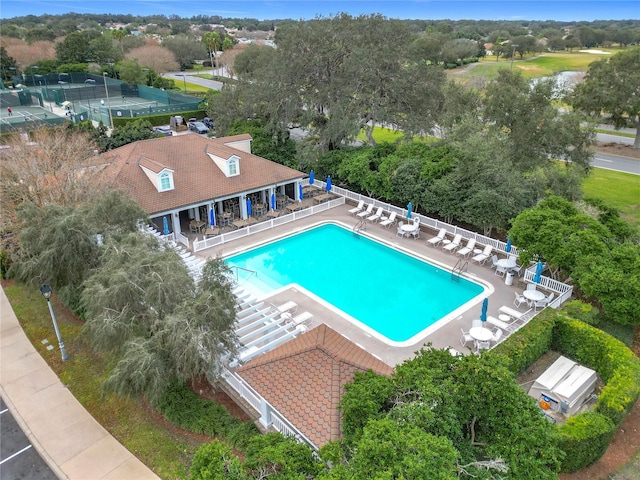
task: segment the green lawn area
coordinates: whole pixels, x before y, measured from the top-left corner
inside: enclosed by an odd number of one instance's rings
[[[106,378],[107,365],[114,360],[102,354],[93,352],[82,336],[82,324],[61,304],[52,296],[53,306],[70,359],[62,363],[59,349],[47,350],[40,340],[47,338],[51,344],[57,345],[47,305],[39,291],[20,285],[5,286],[5,291],[26,334],[34,346],[73,394],[101,425],[162,479],[186,479],[192,458],[199,445],[155,422],[143,401],[122,398],[102,391],[102,381]]]
[[[616,208],[620,209],[622,217],[633,225],[640,227],[640,176],[631,174],[598,168],[593,168],[590,175],[584,182],[583,187],[585,195],[599,197]]]
[[[373,130],[373,137],[376,143],[393,143],[402,138],[404,135],[401,131],[389,129],[375,126]],[[367,141],[367,137],[364,131],[361,131],[357,137],[357,139],[365,142]]]
[[[596,133],[601,133],[605,134],[614,135],[630,138],[635,138],[635,134],[616,130],[603,129],[599,129],[598,128],[594,129]]]
[[[611,55],[582,53],[576,52],[567,52],[545,53],[538,56],[525,57],[522,61],[517,54],[513,63],[513,69],[519,69],[526,77],[533,78],[552,75],[555,73],[563,71],[586,71],[590,63]],[[491,56],[484,59],[475,67],[470,70],[470,71],[453,76],[467,82],[470,78],[482,76],[491,79],[496,78],[498,69],[507,68],[511,68],[511,60],[502,58],[496,62],[496,56]],[[609,51],[615,54],[615,50],[608,50],[604,49],[603,51]],[[456,72],[449,70],[448,73]]]

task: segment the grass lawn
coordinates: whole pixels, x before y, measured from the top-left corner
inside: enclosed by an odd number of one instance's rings
[[[513,64],[513,69],[519,69],[525,77],[533,78],[552,75],[561,71],[586,71],[590,63],[605,57],[609,57],[611,55],[582,53],[576,51],[571,53],[567,52],[546,53],[522,60],[516,55]],[[498,69],[507,68],[511,68],[511,60],[503,58],[496,62],[495,56],[485,58],[475,67],[469,71],[453,76],[465,82],[474,77],[485,77],[490,80],[496,78]],[[456,70],[448,70],[447,73],[454,73]],[[613,54],[616,51],[610,50]]]
[[[381,127],[375,126],[373,130],[373,137],[376,143],[394,143],[398,140],[402,139],[404,135],[402,131],[393,130]],[[367,137],[363,129],[357,137],[357,139],[365,142],[367,141]]]
[[[621,216],[633,225],[640,227],[640,176],[626,173],[598,168],[593,168],[590,175],[584,182],[583,187],[585,195],[598,197],[604,200],[621,211]]]
[[[62,362],[46,302],[38,290],[16,284],[5,287],[5,291],[26,334],[34,346],[73,394],[100,424],[104,427],[131,452],[163,479],[186,479],[191,460],[200,443],[174,433],[150,417],[150,412],[141,401],[129,400],[114,395],[103,393],[101,385],[106,376],[107,365],[114,360],[102,354],[93,352],[81,334],[82,323],[52,296],[53,307],[70,359],[66,362]],[[48,351],[40,341],[46,338],[57,348]]]

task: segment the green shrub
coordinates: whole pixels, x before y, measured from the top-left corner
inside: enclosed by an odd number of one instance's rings
[[[563,425],[559,429],[561,439],[560,444],[561,449],[567,453],[562,463],[561,472],[573,472],[588,466],[603,455],[612,439],[617,427],[608,417],[595,412],[587,412],[582,414],[572,417]]]
[[[204,444],[198,449],[193,459],[190,471],[190,480],[240,480],[246,478],[243,472],[243,468],[238,457],[233,452],[230,447],[223,443],[216,440],[212,442]]]
[[[598,325],[599,321],[599,310],[587,303],[585,303],[579,300],[574,300],[563,304],[561,311],[569,317],[579,320],[591,325]]]
[[[159,401],[156,407],[169,421],[185,429],[196,433],[219,437],[228,441],[235,447],[243,448],[258,431],[254,424],[250,422],[242,422],[228,413],[224,406],[203,399],[199,397],[184,385],[176,385],[171,387],[163,399]]]
[[[549,350],[552,342],[555,320],[554,310],[546,309],[532,321],[513,334],[505,341],[498,345],[492,352],[502,356],[506,359],[509,370],[516,376],[526,369],[536,360],[542,355]]]

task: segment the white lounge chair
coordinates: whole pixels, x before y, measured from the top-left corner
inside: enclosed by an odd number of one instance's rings
[[[462,248],[456,251],[456,254],[459,255],[466,257],[471,253],[472,253],[475,247],[476,241],[476,239],[469,239],[465,247]]]
[[[309,312],[305,311],[297,315],[290,320],[296,325],[296,326],[302,324],[303,324],[313,319],[313,315]]]
[[[507,315],[511,317],[516,320],[527,320],[531,315],[532,309],[530,309],[525,312],[521,312],[512,308],[508,306],[503,306],[498,309],[499,313]]]
[[[369,204],[366,209],[358,213],[357,214],[358,217],[363,218],[370,216],[372,214],[374,206],[373,204]]]
[[[296,302],[291,301],[287,301],[287,302],[281,305],[276,307],[276,308],[279,313],[283,313],[287,312],[294,313],[296,312],[298,306]]]
[[[460,234],[456,234],[453,239],[450,243],[446,244],[442,247],[444,251],[448,251],[449,253],[453,253],[460,245],[462,237],[462,235]]]
[[[427,240],[427,243],[433,246],[435,246],[442,242],[446,235],[447,231],[445,228],[442,228],[436,236],[431,238],[432,239]]]
[[[385,227],[387,228],[392,225],[395,224],[397,215],[396,212],[391,212],[390,216],[386,218],[382,216],[381,220],[380,225]]]
[[[492,251],[493,247],[490,245],[486,245],[482,253],[475,255],[472,259],[472,261],[476,262],[481,265],[488,259]]]
[[[510,331],[514,330],[514,326],[508,323],[491,316],[487,316],[487,323],[489,323],[503,330]]]
[[[362,200],[360,200],[357,206],[349,210],[348,209],[348,213],[355,215],[362,211],[364,208],[364,201]]]
[[[373,223],[374,222],[378,221],[382,215],[383,211],[383,207],[378,207],[376,213],[368,217],[367,216],[367,220]]]

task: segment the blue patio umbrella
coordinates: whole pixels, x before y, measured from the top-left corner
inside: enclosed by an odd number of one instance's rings
[[[301,201],[304,197],[303,190],[303,188],[302,184],[299,184],[299,198]]]
[[[164,216],[163,219],[163,234],[165,235],[169,235],[170,233],[169,229],[168,220],[166,216]]]
[[[536,271],[533,280],[533,282],[538,283],[540,283],[542,271],[543,269],[543,263],[540,261],[539,260],[536,267]]]
[[[314,170],[312,170],[310,171],[309,180],[309,184],[312,185],[314,184],[315,179],[314,174]]]
[[[512,247],[512,243],[510,237],[507,237],[507,240],[505,250],[508,254],[510,252]]]
[[[247,198],[247,216],[251,216],[252,214],[252,203],[250,198]]]
[[[271,196],[271,210],[275,210],[276,208],[276,198],[275,193],[272,193]]]
[[[488,300],[488,299],[488,298],[483,299],[482,308],[480,319],[483,323],[487,321]]]
[[[209,219],[210,223],[210,226],[213,227],[215,226],[215,217],[214,210],[212,209],[210,209]]]
[[[331,189],[332,187],[330,174],[327,178],[326,183],[326,190],[328,193]]]
[[[409,202],[407,206],[407,218],[409,218],[410,219],[412,215],[412,202]]]

